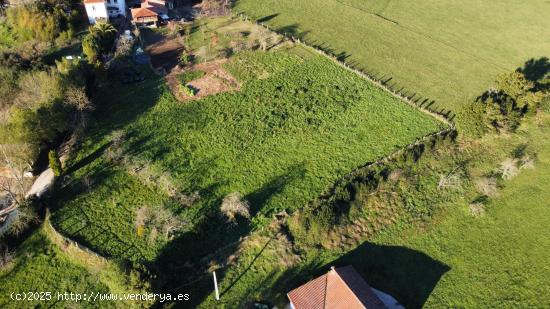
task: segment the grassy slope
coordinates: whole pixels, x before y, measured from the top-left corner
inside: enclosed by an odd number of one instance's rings
[[[130,137],[125,146],[133,156],[150,160],[155,168],[169,173],[180,190],[188,192],[199,190],[203,199],[189,209],[172,209],[192,224],[199,225],[210,214],[211,237],[205,237],[198,226],[196,241],[182,241],[187,248],[203,242],[206,252],[198,249],[189,254],[200,255],[231,241],[224,224],[217,224],[219,201],[229,192],[240,191],[251,203],[252,209],[267,215],[277,210],[298,208],[316,197],[336,179],[350,170],[389,153],[421,136],[439,129],[441,124],[327,60],[312,54],[305,60],[286,52],[271,53],[249,53],[239,56],[227,66],[245,84],[241,92],[223,94],[184,104],[178,102],[160,84],[161,80],[152,79],[142,85],[121,87],[115,94],[101,98],[101,117],[89,140],[85,141],[74,163],[77,167],[86,166],[76,173],[76,180],[89,173],[96,180],[90,192],[81,192],[76,182],[71,195],[65,191],[53,220],[62,230],[109,254],[135,259],[140,256],[123,249],[131,246],[144,253],[145,259],[151,259],[160,247],[151,246],[145,237],[137,236],[134,224],[136,209],[144,205],[170,204],[162,194],[148,188],[119,168],[109,166],[101,155],[111,129],[124,128]],[[72,222],[82,222],[84,211],[92,222],[79,230]],[[102,233],[89,227],[101,227],[109,231]]]
[[[547,184],[550,183],[550,142],[546,137],[549,131],[547,120],[547,127],[542,129],[531,126],[526,137],[539,153],[539,161],[534,170],[525,170],[516,178],[508,182],[498,198],[492,201],[485,216],[476,218],[468,214],[467,205],[457,205],[452,207],[442,220],[434,222],[426,229],[412,229],[398,236],[394,235],[382,236],[376,244],[401,246],[420,251],[449,266],[450,270],[444,275],[426,303],[426,307],[435,308],[448,307],[487,308],[550,307],[550,297],[547,292],[550,269],[548,265],[548,253],[550,249],[550,209],[547,202],[550,198],[550,191]],[[412,265],[404,265],[402,270],[414,268]]]
[[[44,230],[40,229],[28,238],[18,250],[18,255],[13,266],[0,272],[0,305],[4,308],[18,308],[48,304],[56,308],[65,308],[68,304],[64,302],[55,303],[57,299],[57,291],[62,293],[67,292],[87,293],[91,291],[103,293],[109,292],[108,287],[98,279],[96,275],[89,273],[86,268],[78,263],[52,243]],[[10,293],[15,292],[46,292],[51,291],[53,300],[49,302],[31,301],[25,301],[17,302],[10,300]],[[76,307],[90,308],[94,307],[93,303],[81,302]],[[114,305],[105,303],[107,305]]]
[[[490,137],[467,151],[472,173],[483,175],[495,169],[495,162],[502,160],[520,145],[526,145],[539,155],[535,169],[525,169],[514,179],[504,182],[499,197],[491,201],[484,216],[475,217],[470,214],[468,204],[474,196],[468,190],[463,198],[455,199],[453,203],[436,204],[439,213],[429,221],[418,225],[397,224],[351,250],[343,252],[324,248],[304,248],[298,253],[288,252],[290,244],[264,236],[247,243],[241,252],[237,262],[226,269],[220,282],[221,302],[228,307],[238,307],[251,300],[273,303],[284,307],[287,291],[327,271],[330,266],[353,265],[371,285],[393,295],[407,308],[523,308],[527,307],[546,308],[550,303],[550,299],[547,292],[550,269],[547,264],[547,253],[550,249],[550,233],[546,227],[550,224],[550,210],[547,203],[550,193],[546,184],[550,182],[550,141],[544,137],[550,132],[550,118],[546,116],[546,125],[539,127],[531,124],[517,135]],[[212,292],[200,306],[209,309],[216,303]],[[428,187],[436,188],[437,180]],[[425,158],[428,164],[433,158]]]
[[[546,56],[550,47],[550,41],[541,39],[550,33],[550,3],[536,0],[518,2],[511,0],[485,1],[468,0],[464,1],[440,1],[434,0],[412,1],[399,0],[391,1],[341,0],[237,0],[236,11],[243,11],[257,18],[265,18],[268,24],[290,33],[303,34],[308,42],[330,48],[338,53],[345,52],[351,55],[347,60],[374,73],[381,73],[387,77],[392,77],[398,88],[404,87],[410,91],[435,100],[438,107],[456,111],[461,103],[476,97],[488,87],[498,73],[513,70],[531,58]]]

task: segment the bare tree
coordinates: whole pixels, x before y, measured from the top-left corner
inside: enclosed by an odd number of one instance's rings
[[[24,203],[24,196],[30,186],[30,181],[25,176],[27,171],[31,170],[31,163],[28,159],[31,151],[29,147],[25,144],[0,144],[0,167],[2,167],[2,175],[0,175],[0,196],[5,196],[9,202],[8,206],[0,209],[0,219],[1,219],[16,209]]]

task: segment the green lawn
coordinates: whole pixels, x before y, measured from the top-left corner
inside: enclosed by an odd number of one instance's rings
[[[137,261],[158,259],[172,261],[185,252],[187,259],[199,258],[247,234],[251,229],[269,222],[273,213],[283,210],[293,212],[318,196],[336,180],[354,168],[389,154],[420,137],[440,129],[443,124],[389,95],[360,77],[313,53],[301,49],[299,57],[293,50],[268,52],[248,52],[236,55],[225,66],[243,85],[239,92],[222,94],[184,103],[178,102],[157,77],[150,77],[144,84],[124,86],[112,83],[118,89],[98,98],[97,122],[69,167],[74,182],[58,193],[53,221],[61,231],[108,255]],[[153,184],[147,184],[129,173],[124,166],[109,163],[104,154],[109,145],[109,134],[115,129],[123,129],[128,137],[121,147],[129,159],[148,163],[152,170],[168,175],[177,190],[189,194],[196,191],[200,192],[201,199],[190,207],[183,206]],[[167,209],[186,226],[173,237],[152,237],[154,223],[146,224],[143,233],[136,228],[137,210],[145,206],[151,209]],[[251,203],[252,223],[230,228],[219,212],[221,198],[236,190]],[[91,188],[83,189],[82,180],[86,174],[93,179]]]
[[[373,1],[358,0],[237,0],[235,11],[242,12],[267,23],[275,28],[304,38],[308,43],[332,50],[337,54],[344,53],[349,56],[346,61],[387,78],[391,77],[396,89],[405,88],[410,94],[414,93],[435,100],[437,107],[455,111],[463,102],[474,99],[490,86],[497,74],[513,70],[521,66],[529,59],[547,56],[550,49],[550,40],[541,39],[550,36],[550,2],[533,0],[523,1],[506,0],[488,1],[467,0],[463,1],[424,0],[420,1],[390,0]]]

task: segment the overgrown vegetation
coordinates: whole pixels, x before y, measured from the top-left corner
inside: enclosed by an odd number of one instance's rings
[[[335,63],[258,26],[232,18],[201,19],[174,29],[184,35],[186,51],[173,59],[173,66],[215,60],[240,82],[238,91],[207,96],[181,103],[170,92],[163,79],[127,61],[135,42],[121,38],[113,51],[115,31],[108,23],[95,25],[83,41],[83,50],[102,79],[93,105],[88,96],[92,82],[90,67],[81,61],[57,60],[55,69],[36,66],[10,52],[2,54],[0,98],[7,117],[0,129],[0,138],[9,137],[9,148],[0,143],[3,157],[16,152],[22,172],[41,149],[48,149],[66,132],[78,129],[76,148],[62,168],[56,151],[49,151],[50,166],[57,176],[64,174],[47,205],[53,208],[53,225],[65,234],[121,265],[83,251],[50,228],[49,219],[16,250],[0,245],[0,278],[7,282],[5,289],[31,288],[107,291],[191,291],[192,301],[184,305],[242,307],[258,302],[284,307],[287,291],[334,266],[353,264],[371,285],[393,295],[408,308],[445,307],[536,306],[550,301],[544,295],[545,259],[550,244],[542,231],[548,224],[543,206],[547,174],[549,106],[550,66],[546,58],[526,63],[524,68],[498,77],[496,86],[462,109],[455,104],[466,97],[456,91],[477,89],[484,78],[476,75],[485,54],[472,45],[456,52],[456,40],[465,40],[461,29],[453,37],[437,30],[433,37],[423,33],[424,24],[407,16],[391,20],[388,3],[345,0],[314,7],[320,15],[304,23],[316,30],[305,34],[297,24],[281,26],[280,31],[309,40],[340,60],[353,61],[355,56],[329,49],[336,37],[358,55],[359,64],[367,58],[377,67],[381,50],[385,57],[417,58],[412,65],[388,61],[383,67],[406,83],[437,96],[442,92],[426,85],[445,76],[453,86],[457,81],[446,73],[458,65],[461,80],[450,91],[452,101],[439,105],[458,111],[458,132],[417,109],[402,102]],[[330,25],[334,12],[341,12],[344,26],[369,27],[369,39],[382,44],[366,49],[338,26],[319,34],[318,25]],[[304,9],[320,3],[239,0],[236,6],[262,13],[268,7]],[[206,75],[203,71],[187,70],[178,77],[180,90],[193,97],[198,90],[188,84]],[[31,202],[24,204],[10,234],[19,234],[35,217]],[[260,19],[275,25],[299,17],[304,12],[287,12],[290,17],[273,14]],[[216,302],[211,292],[210,270],[217,270],[222,299]],[[459,55],[439,72],[422,68],[443,65],[438,57],[453,54]],[[402,42],[413,32],[412,50],[386,50]],[[130,75],[139,70],[139,84],[130,85],[118,75]],[[439,46],[436,57],[422,48],[419,56],[413,48]],[[133,71],[121,73],[111,55]],[[475,59],[472,71],[461,67],[470,56]],[[435,104],[418,98],[415,102],[433,109]],[[38,272],[47,274],[44,281],[34,282]],[[540,248],[529,247],[540,234]],[[330,38],[329,45],[311,40]],[[502,259],[493,250],[510,253]],[[416,6],[409,12],[423,17]],[[487,268],[492,274],[478,277]],[[525,200],[533,194],[541,199]]]
[[[104,22],[99,22],[94,25],[89,27],[89,31],[87,35],[83,38],[82,42],[83,52],[86,56],[90,64],[95,64],[103,60],[102,56],[106,56],[109,52],[110,53],[114,43],[116,36],[117,30],[112,24]]]
[[[550,95],[549,89],[542,79],[532,81],[528,79],[526,75],[518,70],[514,72],[500,75],[497,80],[495,86],[478,97],[476,101],[465,105],[459,114],[459,127],[464,133],[479,137],[488,130],[500,132],[513,132],[518,128],[523,118],[528,115],[534,115],[537,110],[541,109]]]
[[[42,71],[35,70],[31,71],[14,71],[7,68],[3,69],[6,73],[2,76],[8,84],[3,87],[3,91],[13,95],[2,98],[6,120],[0,124],[0,135],[5,143],[13,144],[22,143],[30,145],[29,160],[33,162],[39,151],[51,145],[64,133],[73,128],[82,125],[80,114],[90,109],[91,105],[85,93],[85,89],[89,76],[87,64],[78,60],[70,61],[65,60],[58,64],[58,69],[49,69]]]
[[[58,39],[63,40],[67,40],[73,37],[79,22],[79,13],[75,10],[71,10],[72,1],[68,0],[41,0],[39,1],[28,1],[23,4],[9,8],[6,13],[8,23],[18,40],[22,41],[35,40],[46,42],[50,42]]]

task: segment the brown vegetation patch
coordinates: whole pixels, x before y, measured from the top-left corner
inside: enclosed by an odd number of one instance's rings
[[[221,65],[227,61],[224,59],[211,62],[195,65],[189,68],[181,69],[183,68],[175,67],[166,77],[167,84],[176,98],[181,101],[185,101],[197,99],[221,93],[240,90],[240,86],[237,80],[228,72]],[[186,94],[181,90],[178,75],[187,70],[192,71],[201,71],[206,72],[204,76],[196,80],[190,82],[187,84],[199,91],[194,96],[190,96]]]
[[[184,49],[182,38],[177,36],[167,37],[159,33],[154,32],[150,30],[144,30],[142,37],[144,38],[146,46],[145,50],[151,57],[151,64],[156,69],[162,68],[169,70],[177,65],[179,57]]]

